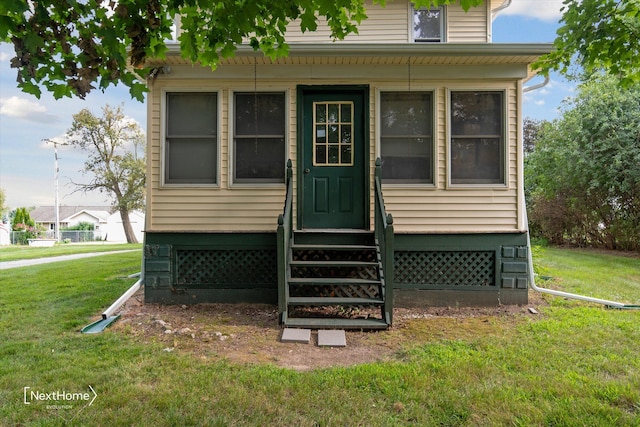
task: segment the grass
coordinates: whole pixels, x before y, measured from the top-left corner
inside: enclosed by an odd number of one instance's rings
[[[560,288],[564,291],[599,298],[617,301],[629,304],[640,304],[640,255],[631,253],[614,255],[610,252],[605,255],[598,252],[586,250],[569,250],[547,247],[535,247],[534,250],[541,262],[536,264],[536,273],[546,279],[551,278],[551,283],[545,283],[544,279],[536,282],[537,286]]]
[[[351,367],[298,372],[268,365],[252,366],[205,359],[191,353],[165,352],[159,342],[144,344],[110,330],[93,336],[80,335],[78,331],[132,284],[125,276],[139,270],[139,253],[110,254],[87,260],[0,271],[0,425],[58,426],[75,425],[239,426],[275,425],[290,426],[415,426],[574,426],[640,426],[640,320],[640,311],[607,310],[599,306],[552,297],[537,317],[503,316],[492,319],[474,334],[457,334],[455,338],[430,334],[431,319],[417,319],[410,324],[417,338],[400,346],[394,360]],[[592,290],[611,300],[618,293],[637,303],[640,297],[634,277],[640,276],[640,263],[629,258],[555,249],[536,251],[537,270],[555,278],[549,285],[567,290]],[[42,402],[23,403],[23,387],[46,392],[65,390],[73,392],[87,391],[90,384],[99,395],[92,406],[74,403],[71,408],[55,409]],[[457,319],[459,329],[474,328],[479,319]]]
[[[52,247],[33,247],[18,245],[13,245],[0,247],[0,262],[5,261],[9,261],[57,256],[79,253],[100,252],[134,249],[141,249],[142,244],[112,244],[96,243],[94,244],[58,244]]]

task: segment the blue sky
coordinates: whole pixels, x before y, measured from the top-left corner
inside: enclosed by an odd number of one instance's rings
[[[146,123],[146,108],[144,104],[131,99],[125,87],[112,87],[104,93],[97,91],[88,95],[85,100],[71,99],[56,100],[46,92],[39,99],[18,90],[15,83],[16,73],[8,66],[13,51],[10,45],[0,44],[0,188],[4,189],[7,198],[6,205],[10,207],[54,205],[54,149],[41,140],[52,139],[62,141],[72,122],[72,115],[87,107],[96,114],[100,114],[100,108],[106,104],[115,105],[123,104],[125,113],[139,123],[144,130]],[[493,23],[493,42],[551,42],[555,38],[562,0],[513,0],[512,5],[500,13]],[[83,181],[78,172],[82,167],[83,154],[62,146],[59,150],[59,197],[61,205],[106,205],[109,201],[100,193],[89,194],[74,193],[75,188],[69,181]],[[558,117],[558,108],[564,98],[571,96],[575,86],[556,75],[552,75],[549,85],[527,94],[524,103],[524,115],[536,119],[551,120]],[[535,79],[528,84],[534,84],[542,80]]]

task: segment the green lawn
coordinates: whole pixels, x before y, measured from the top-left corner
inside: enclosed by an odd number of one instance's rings
[[[13,245],[0,247],[0,262],[27,259],[32,259],[65,255],[78,253],[101,252],[135,249],[141,249],[142,244],[122,244],[96,243],[94,244],[58,244],[52,247],[32,247],[20,245]]]
[[[112,330],[89,336],[77,332],[132,284],[126,275],[139,271],[140,253],[132,252],[77,261],[0,271],[0,425],[15,426],[121,426],[453,426],[640,426],[640,311],[622,311],[549,296],[539,316],[496,316],[474,334],[459,334],[455,339],[422,333],[400,346],[393,360],[351,367],[299,372],[267,365],[247,366],[205,359],[183,351],[164,352],[161,343],[142,344]],[[631,303],[639,303],[640,259],[555,249],[540,249],[535,252],[538,273],[555,279],[538,284],[570,291],[591,291],[609,299],[624,298]],[[59,391],[88,392],[90,384],[99,396],[91,406],[73,403],[71,408],[54,408],[39,400],[24,404],[25,387],[45,393]],[[434,319],[414,319],[409,329],[427,331]],[[460,329],[477,324],[478,319],[456,319]]]

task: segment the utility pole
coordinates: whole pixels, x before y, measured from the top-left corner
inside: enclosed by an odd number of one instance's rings
[[[68,145],[68,143],[63,143],[59,142],[46,138],[41,140],[48,144],[52,144],[54,147],[54,170],[55,192],[55,216],[56,220],[55,225],[54,235],[56,242],[60,242],[60,229],[59,206],[59,201],[58,178],[59,173],[58,160],[57,149],[58,145]]]

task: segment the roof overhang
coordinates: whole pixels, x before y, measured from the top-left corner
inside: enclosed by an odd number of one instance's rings
[[[453,43],[431,44],[410,43],[398,44],[369,44],[336,42],[311,44],[301,43],[290,43],[288,56],[272,60],[247,45],[238,46],[234,56],[220,60],[221,65],[273,64],[292,65],[338,64],[353,65],[398,65],[410,63],[417,65],[472,65],[531,64],[541,56],[552,51],[552,43],[529,44],[515,43]],[[147,60],[147,66],[171,65],[186,65],[192,62],[181,57],[179,44],[170,44],[166,58]]]

